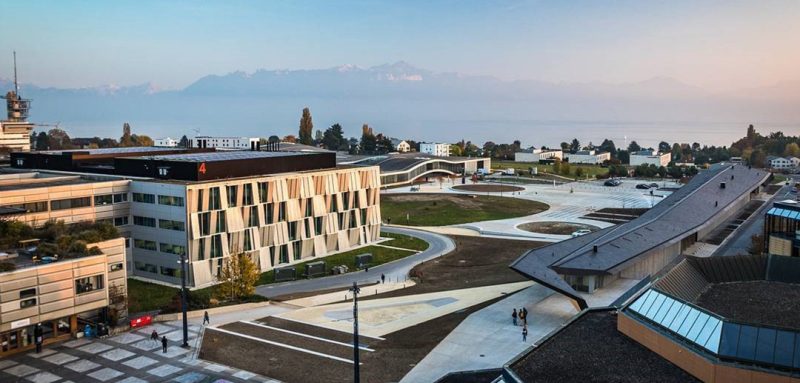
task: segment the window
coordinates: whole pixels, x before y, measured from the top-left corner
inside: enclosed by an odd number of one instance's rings
[[[293,245],[293,256],[294,260],[300,260],[302,255],[301,248],[301,241],[295,241],[297,242],[293,242],[292,247]]]
[[[134,262],[136,270],[141,271],[152,273],[157,273],[157,266],[147,263],[138,262]]]
[[[105,195],[98,195],[94,196],[94,205],[96,206],[105,205],[109,205],[113,203],[113,197],[110,193]]]
[[[313,208],[313,203],[312,198],[307,198],[309,199],[306,199],[305,213],[305,217],[311,217],[312,215]]]
[[[58,200],[51,201],[51,210],[60,210],[78,208],[91,206],[91,197],[81,197],[77,198]]]
[[[22,290],[19,292],[20,296],[19,294],[20,299],[24,299],[32,297],[36,295],[36,288],[29,288],[31,289]]]
[[[233,207],[237,206],[237,187],[238,186],[235,185],[231,186],[226,186],[227,192],[227,197],[228,207]]]
[[[170,220],[160,219],[158,220],[159,226],[159,228],[163,229],[181,231],[185,231],[185,222]]]
[[[205,236],[210,234],[210,217],[211,213],[209,212],[205,212],[207,213],[201,213],[198,217],[200,233],[201,236]]]
[[[155,196],[152,194],[136,193],[132,193],[132,198],[134,202],[145,203],[154,204],[155,202]]]
[[[255,227],[259,226],[258,207],[253,205],[250,209],[250,211],[248,223],[248,227]]]
[[[113,219],[109,218],[105,219],[97,219],[94,221],[98,224],[105,224],[112,225],[113,223]]]
[[[269,188],[268,186],[268,182],[259,182],[258,186],[259,190],[259,197],[260,203],[267,203],[268,192]]]
[[[152,227],[156,227],[156,220],[155,218],[139,216],[133,216],[134,225],[141,226]]]
[[[197,211],[203,211],[203,200],[204,190],[202,189],[198,189],[197,192]]]
[[[8,208],[17,210],[22,210],[27,213],[31,213],[42,212],[48,211],[48,202],[31,202],[33,203],[28,203],[8,205],[4,205],[0,206],[0,207],[4,208]]]
[[[281,247],[280,245],[279,256],[279,263],[287,263],[289,262],[288,253],[288,246],[286,245],[282,245]]]
[[[184,206],[184,197],[158,195],[158,204],[162,205],[175,206]]]
[[[217,220],[216,233],[222,233],[227,231],[226,219],[226,215],[224,211],[219,211],[221,212],[217,212]]]
[[[22,309],[34,306],[37,304],[37,299],[35,298],[30,298],[32,299],[21,300],[20,303],[20,308]]]
[[[221,204],[220,191],[218,187],[214,187],[209,189],[209,210],[216,210],[221,209]]]
[[[289,240],[291,241],[296,239],[297,235],[297,222],[289,222],[288,225],[288,232]]]
[[[127,225],[129,224],[129,220],[128,216],[123,216],[121,217],[115,217],[113,222],[114,226],[122,226]]]
[[[134,239],[134,247],[137,248],[147,250],[155,251],[157,250],[157,246],[155,241],[146,240],[140,239]]]
[[[282,221],[285,220],[285,214],[286,206],[286,202],[280,202],[278,205],[278,221]]]
[[[338,202],[336,201],[338,200],[336,195],[331,195],[330,206],[330,212],[332,213],[337,211]]]
[[[159,244],[160,248],[160,251],[166,253],[172,254],[181,255],[186,253],[185,247],[180,245],[176,245],[165,243],[161,243]]]
[[[254,203],[253,200],[253,195],[252,184],[248,183],[243,185],[243,205],[251,205]]]
[[[316,217],[315,220],[315,235],[320,235],[322,234],[323,222],[322,217]]]
[[[159,167],[158,170],[158,175],[162,177],[165,177],[169,175],[169,167]]]
[[[266,222],[267,224],[271,224],[274,223],[274,204],[266,204],[264,206]]]
[[[160,274],[165,276],[174,277],[178,277],[179,275],[177,270],[178,269],[161,266],[160,269]]]
[[[212,258],[221,257],[222,255],[222,244],[220,235],[216,235],[211,237],[211,241],[210,256]]]
[[[87,293],[105,288],[104,287],[104,282],[103,275],[96,275],[96,276],[80,278],[75,280],[75,290],[77,294]]]
[[[113,195],[113,203],[118,203],[127,202],[128,200],[128,194],[126,193],[117,193]]]
[[[109,272],[112,272],[119,271],[123,270],[123,263],[115,263],[109,265]]]

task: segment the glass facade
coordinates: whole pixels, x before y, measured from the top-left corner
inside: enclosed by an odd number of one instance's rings
[[[732,322],[691,304],[674,298],[651,288],[628,306],[627,310],[646,320],[676,337],[692,344],[721,358],[752,363],[758,365],[791,369],[800,369],[800,333],[792,330]]]

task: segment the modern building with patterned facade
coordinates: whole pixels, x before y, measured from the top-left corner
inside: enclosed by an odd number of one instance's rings
[[[195,149],[179,149],[165,153],[153,149],[137,151],[127,148],[64,153],[12,153],[12,166],[19,168],[36,168],[54,166],[66,173],[100,173],[129,185],[129,226],[127,232],[132,248],[127,261],[131,274],[142,278],[180,285],[179,260],[184,253],[189,259],[188,283],[195,288],[214,284],[220,268],[231,254],[244,253],[256,263],[262,272],[362,246],[377,240],[380,232],[380,210],[379,203],[380,175],[378,166],[337,166],[334,152],[199,151]]]
[[[785,201],[775,202],[771,208],[765,213],[764,232],[764,248],[767,254],[797,257],[800,256],[800,203],[794,200],[783,200]]]

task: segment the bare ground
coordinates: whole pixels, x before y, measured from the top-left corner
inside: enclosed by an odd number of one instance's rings
[[[587,229],[593,231],[599,230],[598,227],[591,225],[577,223],[561,222],[555,222],[549,221],[547,222],[533,222],[522,224],[518,226],[519,229],[531,232],[548,234],[567,235],[581,229]]]

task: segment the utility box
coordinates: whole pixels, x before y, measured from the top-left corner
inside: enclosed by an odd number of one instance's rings
[[[318,262],[313,262],[305,264],[305,271],[304,275],[306,278],[310,278],[326,274],[326,265],[324,261],[316,261]]]
[[[286,267],[278,268],[274,269],[274,282],[292,281],[296,279],[296,268],[293,266],[288,266]]]
[[[355,264],[357,268],[364,268],[365,266],[369,266],[372,263],[373,257],[371,253],[366,253],[364,254],[356,255],[355,258]]]

